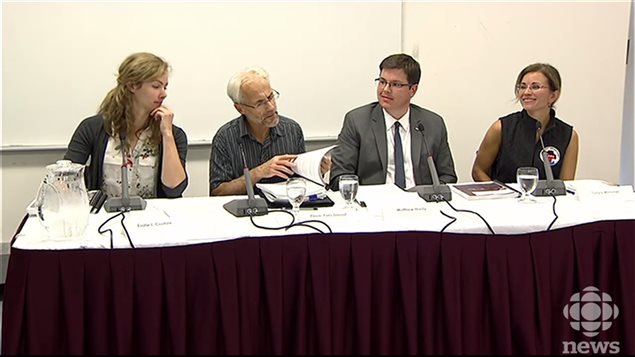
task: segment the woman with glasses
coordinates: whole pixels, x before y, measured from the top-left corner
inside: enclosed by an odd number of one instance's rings
[[[102,190],[110,197],[122,197],[121,176],[122,162],[126,162],[130,195],[146,198],[161,197],[165,198],[180,197],[187,186],[188,180],[185,169],[187,150],[187,138],[184,131],[173,124],[174,113],[164,105],[170,67],[166,61],[152,53],[134,53],[126,58],[120,65],[116,85],[104,98],[97,114],[82,121],[73,135],[63,158],[78,163],[85,164],[90,156],[90,163],[86,171],[87,189],[92,190]]]
[[[488,130],[479,148],[472,169],[472,176],[475,181],[483,181],[498,180],[504,182],[516,182],[516,171],[518,167],[531,166],[538,168],[541,180],[546,178],[540,152],[546,150],[555,179],[570,180],[575,178],[578,153],[578,135],[572,126],[555,117],[554,105],[561,94],[561,78],[558,70],[549,64],[535,63],[526,67],[519,73],[514,87],[516,99],[521,103],[524,110],[510,114],[495,121]]]

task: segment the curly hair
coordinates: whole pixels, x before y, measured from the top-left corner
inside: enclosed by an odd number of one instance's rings
[[[138,52],[130,55],[123,61],[119,67],[117,79],[117,85],[107,93],[100,106],[98,111],[104,119],[104,130],[111,136],[117,136],[120,132],[125,131],[128,137],[131,135],[139,135],[134,130],[133,124],[134,120],[132,109],[133,98],[133,94],[129,89],[129,85],[135,85],[158,78],[170,70],[170,65],[163,59],[153,54],[144,52]],[[160,143],[161,138],[159,122],[155,121],[149,121],[149,126],[151,129],[151,135],[149,139],[150,144],[156,146]]]

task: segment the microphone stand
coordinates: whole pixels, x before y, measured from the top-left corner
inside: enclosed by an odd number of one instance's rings
[[[124,145],[126,136],[124,131],[120,134],[122,161],[121,169],[122,189],[122,198],[114,197],[110,197],[105,201],[104,207],[107,212],[118,212],[122,211],[124,212],[136,210],[144,210],[147,203],[144,199],[138,196],[129,197],[128,176],[126,153]]]
[[[538,197],[549,196],[559,196],[566,195],[566,188],[564,182],[559,179],[554,179],[553,173],[547,152],[546,152],[542,136],[540,133],[541,123],[537,121],[537,130],[542,149],[540,155],[542,159],[546,177],[546,180],[539,180],[533,195]]]
[[[236,199],[226,203],[223,206],[224,209],[236,217],[253,216],[257,216],[266,215],[268,212],[267,202],[262,198],[256,198],[254,192],[252,179],[246,161],[242,145],[240,145],[241,153],[243,160],[243,171],[248,199]]]
[[[430,173],[433,183],[432,185],[419,185],[408,189],[408,192],[417,192],[420,197],[429,202],[451,201],[452,196],[450,188],[448,185],[440,183],[437,170],[434,161],[430,152],[424,132],[424,127],[419,121],[414,129],[421,133],[423,138],[424,144],[427,154],[427,161]]]

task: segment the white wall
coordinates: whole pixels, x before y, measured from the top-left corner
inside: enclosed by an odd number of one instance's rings
[[[601,178],[616,183],[619,170],[619,143],[625,73],[626,37],[630,2],[596,3],[403,3],[403,51],[417,55],[423,67],[422,83],[414,102],[435,111],[444,116],[448,126],[451,145],[460,181],[470,181],[470,170],[475,151],[487,127],[500,116],[519,108],[513,101],[513,86],[516,75],[524,65],[536,61],[550,62],[559,69],[563,77],[563,92],[558,107],[558,116],[575,126],[581,136],[578,178]],[[47,151],[2,152],[2,242],[7,243],[11,238],[44,174],[44,166],[60,158],[64,151]],[[189,185],[185,196],[206,196],[209,189],[207,185],[209,146],[190,147],[188,158]],[[315,99],[317,104],[329,105],[331,96],[346,96],[349,92],[340,90],[349,78],[330,78],[329,85],[314,88],[322,94]],[[55,94],[55,84],[34,83],[32,92],[38,96]],[[363,98],[350,104],[350,108],[375,100],[371,89]],[[369,80],[375,77],[381,55],[367,75]],[[22,120],[26,131],[31,130],[23,118],[3,117],[3,120]],[[226,78],[215,83],[218,91],[223,91]],[[342,58],[342,62],[356,62],[356,58]],[[297,73],[292,80],[303,81]],[[334,42],[338,34],[329,34]],[[322,142],[310,147],[327,145]],[[368,56],[360,52],[357,57]]]
[[[131,52],[148,51],[164,57],[173,67],[165,104],[175,112],[175,123],[186,131],[190,142],[210,141],[219,126],[238,115],[226,94],[226,82],[232,74],[247,66],[257,64],[269,71],[273,85],[281,94],[278,102],[286,115],[296,119],[302,126],[306,137],[335,137],[339,130],[340,117],[351,107],[365,100],[374,90],[374,74],[378,63],[387,53],[399,51],[401,43],[401,6],[399,2],[358,4],[347,2],[214,2],[109,2],[3,3],[3,116],[11,119],[4,122],[3,145],[26,145],[65,146],[80,120],[93,115],[107,91],[115,86],[117,67]],[[24,130],[25,119],[39,131]]]
[[[471,181],[471,166],[480,143],[488,127],[498,118],[521,108],[514,100],[513,89],[517,75],[526,65],[536,62],[549,62],[559,70],[563,82],[561,96],[557,104],[557,116],[575,127],[580,137],[580,145],[577,178],[599,178],[618,183],[620,148],[620,133],[623,107],[626,47],[630,2],[525,2],[509,1],[505,2],[452,2],[448,3],[408,2],[404,3],[404,51],[417,54],[422,66],[422,82],[414,101],[442,115],[447,124],[459,181]]]
[[[635,186],[635,87],[635,51],[633,47],[635,46],[635,6],[633,1],[631,0],[630,25],[629,33],[630,43],[628,54],[628,64],[625,82],[624,105],[624,109],[622,126],[621,149],[621,161],[620,184]]]

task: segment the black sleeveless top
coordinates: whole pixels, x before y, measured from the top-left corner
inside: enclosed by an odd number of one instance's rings
[[[542,148],[540,141],[536,142],[537,120],[529,116],[526,111],[522,110],[508,115],[499,119],[501,123],[501,147],[491,169],[490,176],[493,180],[497,180],[508,183],[516,181],[516,171],[518,167],[531,166],[538,168],[540,180],[546,178],[543,164],[540,155]],[[550,112],[550,120],[543,134],[543,139],[551,165],[554,178],[559,178],[563,160],[574,128],[556,117],[553,108]]]

